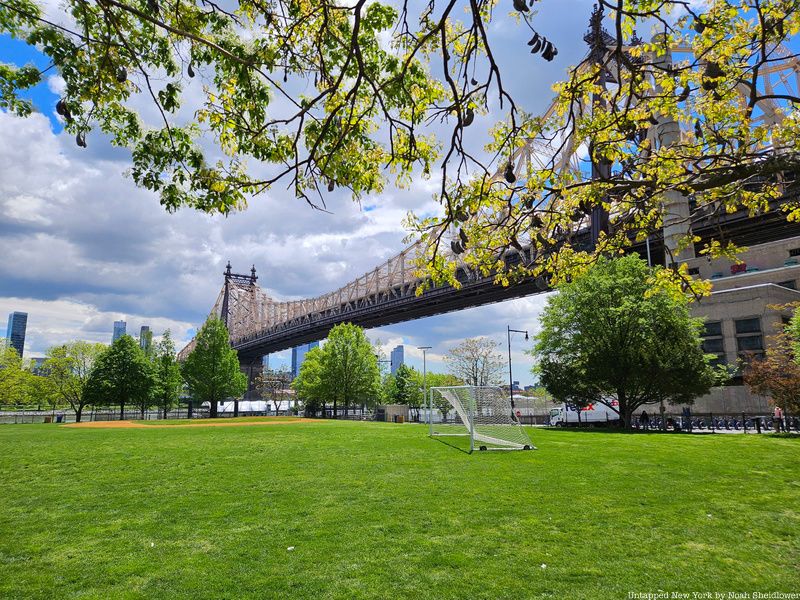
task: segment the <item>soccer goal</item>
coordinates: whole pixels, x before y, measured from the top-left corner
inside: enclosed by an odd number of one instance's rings
[[[498,387],[480,386],[455,386],[453,387],[435,387],[430,389],[428,412],[430,436],[460,436],[469,437],[471,453],[476,447],[480,450],[513,450],[534,449],[529,437],[514,414],[508,394]]]

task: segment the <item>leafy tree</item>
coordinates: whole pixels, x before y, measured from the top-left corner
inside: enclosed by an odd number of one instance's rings
[[[153,399],[166,418],[168,410],[178,405],[183,385],[183,380],[179,363],[177,362],[175,348],[170,331],[166,330],[158,344],[145,346],[145,353],[150,355],[154,382],[153,389]]]
[[[306,415],[314,415],[324,407],[329,394],[329,381],[323,377],[322,347],[314,347],[307,352],[301,366],[297,377],[292,381],[291,386],[297,396],[303,403]]]
[[[236,350],[230,346],[229,335],[224,323],[220,319],[210,318],[203,326],[196,337],[196,345],[183,364],[182,374],[190,395],[198,402],[210,402],[210,417],[217,417],[218,403],[232,397],[239,397],[246,392],[248,384],[247,375],[241,371]]]
[[[98,358],[106,351],[107,347],[103,344],[80,341],[75,341],[66,344],[50,348],[47,353],[47,358],[43,366],[43,370],[46,375],[45,379],[58,398],[69,404],[75,413],[76,422],[80,422],[84,407],[88,404],[90,399],[86,391],[91,372]]]
[[[334,418],[338,416],[339,407],[344,406],[346,415],[351,405],[364,404],[380,394],[380,376],[377,359],[372,346],[361,328],[349,323],[345,323],[336,326],[331,330],[324,346],[310,350],[306,355],[297,378],[293,381],[292,386],[304,402],[307,410],[322,408],[327,403],[333,403]]]
[[[385,383],[385,399],[387,403],[408,405],[412,412],[412,418],[417,421],[419,417],[419,410],[424,401],[423,382],[422,374],[411,367],[403,364],[399,366],[394,375],[387,379],[387,386]]]
[[[482,386],[495,385],[501,383],[504,366],[503,357],[496,351],[498,344],[486,338],[470,338],[450,350],[445,357],[445,361],[451,374],[469,385],[476,386]]]
[[[433,278],[455,281],[456,262],[439,253],[441,237],[458,231],[453,247],[467,265],[497,273],[499,281],[547,271],[557,280],[569,278],[581,265],[643,237],[663,223],[668,197],[693,195],[699,211],[761,210],[767,201],[796,188],[800,154],[797,92],[763,85],[777,58],[795,57],[800,18],[796,0],[658,0],[598,1],[610,13],[604,33],[602,12],[594,15],[589,53],[556,88],[556,108],[539,118],[503,85],[509,75],[495,59],[508,20],[535,31],[529,45],[518,48],[525,61],[553,60],[558,54],[526,0],[433,0],[417,5],[404,0],[395,7],[380,2],[324,0],[310,2],[237,0],[224,5],[176,0],[65,0],[56,15],[46,14],[47,0],[19,0],[0,4],[0,32],[38,46],[65,81],[65,93],[57,108],[79,145],[84,146],[91,127],[109,133],[115,144],[133,149],[131,176],[138,185],[157,192],[168,211],[186,205],[221,214],[245,207],[246,200],[285,178],[309,203],[322,204],[327,189],[348,188],[357,196],[381,190],[390,172],[405,184],[416,171],[426,175],[440,156],[442,218],[412,219],[412,228],[428,237],[426,261]],[[0,106],[23,116],[34,110],[23,92],[42,81],[36,67],[0,67]],[[485,154],[465,144],[464,129],[480,118],[489,127],[489,102],[500,108]],[[593,212],[603,232],[594,250],[578,249],[564,232],[584,224]],[[565,164],[565,154],[586,147],[600,177],[587,183]],[[538,140],[540,166],[511,163],[529,139]],[[522,261],[497,261],[498,251],[531,244]],[[692,48],[674,67],[665,64],[666,49],[677,46]],[[800,217],[793,192],[780,201],[791,219]],[[423,124],[443,120],[447,127],[440,140]],[[712,255],[734,250],[712,238],[706,248]],[[558,1],[535,3],[538,11],[559,10]],[[772,128],[760,120],[765,113],[776,116],[781,126]],[[675,138],[670,123],[688,125],[687,134]],[[638,31],[661,34],[654,41],[642,43]],[[685,270],[662,272],[661,277],[689,277]],[[159,122],[143,122],[148,113],[159,115]],[[190,80],[202,78],[202,90]],[[528,62],[511,66],[524,71]]]
[[[126,405],[134,404],[138,407],[143,419],[146,409],[152,404],[153,378],[152,369],[137,341],[129,335],[123,335],[96,357],[84,387],[84,397],[90,405],[120,403],[120,419],[124,418],[124,410]]]
[[[28,395],[28,378],[31,374],[24,368],[24,364],[22,359],[15,349],[9,345],[0,343],[0,403],[7,405],[22,405],[27,403]]]
[[[349,323],[344,323],[334,327],[330,332],[326,342],[322,349],[322,371],[321,376],[327,388],[327,399],[333,402],[334,417],[338,416],[338,407],[343,404],[346,415],[351,405],[360,404],[379,394],[380,377],[377,360],[372,347],[362,328]]]
[[[798,359],[796,335],[798,324],[797,316],[795,316],[787,329],[787,332],[772,336],[764,358],[749,361],[744,370],[743,376],[744,382],[753,393],[769,397],[774,405],[779,406],[787,413],[800,413],[800,366]]]
[[[538,359],[537,371],[543,384],[556,400],[583,406],[590,402],[603,403],[618,411],[623,427],[630,427],[632,413],[642,406],[664,402],[691,403],[695,397],[707,393],[715,381],[715,372],[701,348],[700,331],[703,321],[689,317],[687,297],[653,285],[659,273],[635,256],[614,259],[602,259],[572,281],[558,286],[558,293],[550,297],[541,318],[542,330],[538,335],[533,353]]]

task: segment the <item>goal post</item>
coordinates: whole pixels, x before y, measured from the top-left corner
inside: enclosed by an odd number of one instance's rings
[[[433,437],[446,437],[450,436],[469,437],[471,453],[476,447],[480,450],[519,450],[535,448],[528,435],[515,416],[508,396],[501,388],[493,386],[450,386],[430,388],[429,392],[428,407],[429,435]]]

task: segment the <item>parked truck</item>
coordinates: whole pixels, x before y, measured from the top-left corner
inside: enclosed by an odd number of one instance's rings
[[[558,427],[571,426],[580,424],[603,423],[611,423],[619,420],[619,415],[617,411],[611,408],[616,406],[617,401],[608,401],[612,406],[601,403],[590,403],[586,406],[580,409],[580,417],[575,405],[569,404],[563,404],[559,407],[550,410],[549,417],[549,425]]]

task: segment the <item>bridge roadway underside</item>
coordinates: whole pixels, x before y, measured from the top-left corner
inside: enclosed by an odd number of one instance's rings
[[[300,323],[276,327],[254,337],[234,343],[242,366],[257,364],[264,355],[325,338],[332,327],[340,323],[349,322],[365,328],[374,328],[532,295],[548,291],[546,281],[531,279],[506,287],[495,284],[491,277],[470,281],[465,274],[458,274],[463,286],[459,291],[447,286],[432,289],[417,297],[412,291],[401,296],[369,302],[360,307],[348,308],[306,320]],[[776,210],[753,218],[741,213],[714,218],[713,222],[706,219],[697,220],[693,226],[693,232],[702,239],[695,247],[699,250],[709,238],[730,240],[741,246],[748,246],[800,236],[800,224],[787,222],[784,215]],[[650,253],[653,264],[663,264],[666,260],[661,236],[652,235],[650,239]],[[588,231],[576,234],[573,243],[577,248],[589,243]],[[647,251],[645,242],[633,245],[631,250],[646,259]],[[509,262],[520,258],[516,255],[511,255]]]

